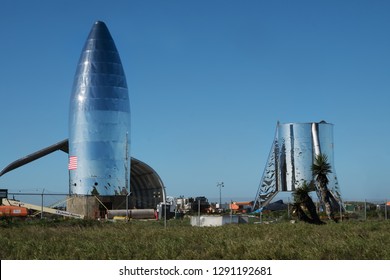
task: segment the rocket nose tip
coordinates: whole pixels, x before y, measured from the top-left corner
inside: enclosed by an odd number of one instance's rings
[[[106,25],[103,21],[98,20],[98,21],[95,22],[92,27],[89,35],[87,41],[90,40],[96,40],[94,39],[102,40],[111,39],[111,36]]]

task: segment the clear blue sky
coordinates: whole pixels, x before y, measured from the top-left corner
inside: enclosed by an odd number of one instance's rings
[[[334,124],[335,166],[344,199],[390,199],[389,99],[390,83],[390,1],[237,1],[219,0],[175,1],[30,1],[2,0],[0,12],[0,114],[1,118],[0,169],[16,159],[68,137],[68,105],[77,61],[92,24],[97,20],[105,21],[116,43],[127,76],[132,114],[131,155],[151,165],[160,175],[170,195],[219,197],[217,182],[224,181],[223,198],[254,199],[273,139],[276,122],[308,122],[325,120]],[[0,188],[25,191],[68,192],[67,154],[58,152],[2,176]]]

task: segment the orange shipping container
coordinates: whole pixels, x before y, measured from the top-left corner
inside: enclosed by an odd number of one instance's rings
[[[28,213],[27,208],[14,206],[0,206],[0,217],[8,216],[15,217],[24,217],[28,215]]]

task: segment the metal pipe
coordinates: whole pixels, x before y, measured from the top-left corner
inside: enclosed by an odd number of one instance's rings
[[[312,134],[313,146],[315,153],[316,157],[317,156],[321,154],[321,150],[319,140],[318,127],[318,123],[312,123]]]
[[[108,218],[111,219],[117,216],[118,217],[129,217],[133,219],[155,219],[155,210],[153,209],[132,209],[128,210],[121,209],[117,210],[108,210],[107,215]]]

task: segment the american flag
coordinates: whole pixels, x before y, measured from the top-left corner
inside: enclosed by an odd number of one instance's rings
[[[77,156],[70,156],[69,159],[68,169],[70,170],[74,170],[77,169]]]

